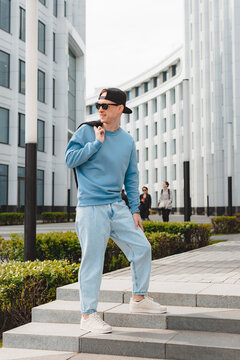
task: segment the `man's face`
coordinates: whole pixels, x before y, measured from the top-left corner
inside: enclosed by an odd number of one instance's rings
[[[111,104],[115,104],[114,102],[106,99],[98,99],[98,103],[101,104],[110,104],[106,110],[104,110],[101,106],[98,111],[99,111],[100,118],[103,124],[104,123],[109,124],[117,120],[119,120],[123,110],[123,105],[114,106],[116,105],[111,106]],[[101,95],[102,96],[106,96],[107,93],[106,92]]]

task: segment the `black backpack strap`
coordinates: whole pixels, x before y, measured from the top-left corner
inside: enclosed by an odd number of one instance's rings
[[[168,189],[168,193],[169,199],[170,201],[170,189]]]
[[[83,125],[89,125],[93,127],[96,126],[96,127],[103,126],[103,123],[99,120],[95,121],[92,121],[81,123],[76,130],[76,131]],[[78,184],[76,172],[76,168],[73,168],[74,177],[76,185],[77,189],[78,188]]]

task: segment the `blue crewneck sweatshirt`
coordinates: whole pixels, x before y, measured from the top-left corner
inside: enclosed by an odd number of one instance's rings
[[[93,127],[87,125],[83,125],[74,133],[67,147],[65,155],[66,163],[69,168],[76,168],[78,184],[78,202],[77,206],[84,206],[109,204],[117,201],[121,201],[121,192],[124,183],[131,208],[131,213],[139,212],[139,187],[138,172],[136,156],[136,148],[133,138],[121,128],[114,132],[105,130],[105,138],[103,143],[96,139]]]

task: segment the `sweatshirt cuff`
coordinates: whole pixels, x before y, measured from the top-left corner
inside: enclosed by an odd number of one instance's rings
[[[97,139],[95,139],[93,143],[94,148],[98,150],[99,149],[100,149],[103,143]]]

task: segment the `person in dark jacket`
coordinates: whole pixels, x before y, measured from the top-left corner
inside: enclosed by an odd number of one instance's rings
[[[145,185],[142,189],[143,192],[140,196],[140,204],[139,208],[140,212],[140,217],[141,215],[142,220],[151,220],[149,219],[149,215],[151,208],[151,196],[152,195],[148,194],[148,189]]]
[[[121,197],[123,201],[124,200],[126,204],[128,207],[129,208],[130,208],[129,201],[127,195],[128,194],[126,194],[124,189],[122,189]]]

